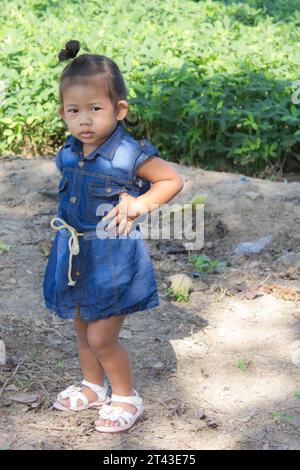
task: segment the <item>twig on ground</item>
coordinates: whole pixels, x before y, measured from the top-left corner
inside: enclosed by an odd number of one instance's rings
[[[0,391],[0,397],[1,397],[8,383],[17,373],[19,369],[23,363],[24,361],[22,360],[17,366],[15,370],[14,371],[11,376],[8,377],[3,385],[1,390]]]

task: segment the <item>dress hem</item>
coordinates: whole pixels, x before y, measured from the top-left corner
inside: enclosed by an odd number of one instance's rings
[[[84,321],[93,321],[110,318],[112,316],[128,315],[140,311],[144,311],[159,306],[159,300],[157,295],[152,301],[145,303],[147,304],[140,303],[130,307],[123,309],[119,312],[110,312],[106,314],[94,315],[89,312],[87,317],[81,311],[80,318]],[[46,308],[55,311],[58,316],[63,319],[76,319],[77,308],[73,311],[63,312],[59,311],[54,305],[47,301],[45,301]],[[101,309],[100,304],[95,304],[91,305],[85,305],[81,307],[86,308],[92,307],[92,310]]]

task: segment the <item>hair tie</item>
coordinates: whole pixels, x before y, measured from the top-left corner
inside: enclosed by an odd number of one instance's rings
[[[58,55],[59,61],[62,61],[70,59],[76,57],[77,54],[80,48],[80,42],[76,40],[71,40],[66,43],[65,48],[60,51]]]

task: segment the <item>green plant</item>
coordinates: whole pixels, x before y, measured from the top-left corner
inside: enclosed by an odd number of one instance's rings
[[[217,269],[221,269],[227,266],[227,262],[221,262],[217,260],[213,259],[208,256],[204,254],[202,255],[190,255],[189,259],[195,267],[196,271],[201,272],[206,272],[211,273],[217,270]]]
[[[251,361],[248,361],[245,359],[238,361],[237,367],[242,371],[245,372],[249,367],[251,363]]]
[[[62,358],[58,361],[57,366],[57,367],[61,369],[62,370],[64,370],[66,366],[65,360],[66,359]]]
[[[174,297],[175,300],[179,302],[188,302],[189,300],[189,296],[188,294],[180,293],[174,293],[174,291],[168,287],[167,292],[170,297]]]
[[[170,282],[171,282],[170,286],[167,290],[167,292],[170,297],[174,297],[176,301],[183,302],[188,302],[189,298],[189,293],[193,288],[193,284],[190,278],[185,274],[175,274],[169,278]]]
[[[98,0],[8,0],[1,3],[0,51],[0,154],[13,153],[24,155],[54,154],[69,133],[57,112],[58,98],[58,78],[65,64],[58,63],[57,54],[70,38],[79,38],[82,45],[80,53],[94,52],[112,57],[119,65],[128,87],[131,111],[142,119],[140,125],[131,131],[136,138],[151,138],[165,159],[202,167],[209,170],[236,170],[248,174],[258,174],[269,164],[300,158],[300,107],[291,102],[294,81],[299,80],[300,72],[298,26],[300,22],[299,0],[279,1],[224,2],[207,0],[199,2],[179,2],[175,0],[153,0],[102,2]]]
[[[289,421],[293,420],[294,417],[291,415],[286,415],[282,413],[276,412],[272,412],[272,417],[275,418],[279,418],[281,420],[285,421]]]
[[[3,253],[9,252],[11,249],[11,245],[6,244],[0,240],[0,254]]]

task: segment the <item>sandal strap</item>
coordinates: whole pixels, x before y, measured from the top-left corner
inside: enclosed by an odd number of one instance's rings
[[[89,402],[87,398],[83,393],[79,392],[75,395],[72,395],[69,397],[70,401],[70,409],[73,410],[77,410],[78,406],[78,400],[82,400],[84,406],[88,405]]]
[[[103,386],[89,382],[84,379],[84,380],[81,381],[81,384],[90,388],[97,394],[98,399],[102,399],[105,398],[106,395],[108,390],[108,385],[106,379],[104,382]]]
[[[76,385],[71,385],[64,390],[58,394],[58,399],[63,399],[68,398],[72,395],[74,395],[79,392],[80,392],[81,388],[79,387],[74,386]]]
[[[70,404],[69,409],[77,411],[78,407],[78,400],[82,401],[81,407],[88,407],[89,403],[88,399],[82,392],[82,387],[76,387],[75,385],[71,385],[63,391],[58,394],[57,401],[68,398],[70,400]],[[106,398],[108,389],[108,385],[106,381],[104,382],[104,386],[99,386],[101,385],[91,383],[85,380],[80,383],[92,389],[97,395],[97,402],[103,402]]]
[[[142,399],[136,391],[135,389],[134,392],[135,396],[121,396],[113,394],[111,396],[111,401],[123,402],[126,403],[131,404],[139,408],[142,403],[143,400]]]
[[[118,417],[118,420],[121,426],[127,425],[128,424],[132,422],[134,418],[134,415],[126,410],[123,410],[122,414]]]

